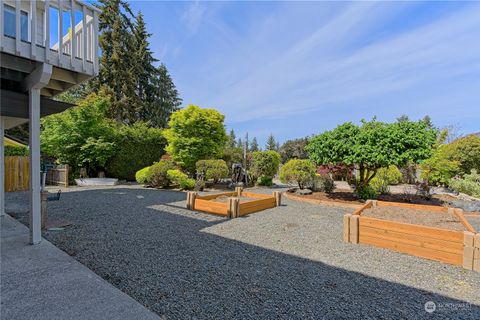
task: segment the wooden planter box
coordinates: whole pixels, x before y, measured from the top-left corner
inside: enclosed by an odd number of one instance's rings
[[[194,192],[189,192],[187,195],[187,209],[205,212],[225,216],[230,218],[234,218],[247,215],[248,214],[279,206],[281,201],[281,192],[274,192],[273,195],[268,195],[245,192],[240,188],[237,188],[235,192],[228,192],[209,195],[201,196]],[[228,196],[228,202],[224,203],[211,201],[221,196]],[[250,198],[253,200],[244,200],[240,201],[239,196]]]
[[[464,267],[465,269],[474,270],[480,272],[480,235],[466,220],[461,209],[387,202],[369,200],[365,205],[353,213],[344,215],[344,222],[343,237],[344,241],[356,244],[365,244],[388,249],[424,258]],[[378,219],[361,215],[364,210],[374,206],[389,206],[404,207],[412,209],[434,211],[440,214],[450,212],[456,215],[467,231],[458,231]]]

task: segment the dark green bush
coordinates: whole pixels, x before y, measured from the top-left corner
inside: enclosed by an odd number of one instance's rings
[[[166,144],[166,141],[162,134],[162,129],[150,128],[144,124],[138,123],[132,126],[121,126],[118,135],[116,146],[116,152],[107,163],[106,168],[107,174],[112,177],[129,180],[135,180],[135,175],[137,171],[155,162],[160,160],[161,156],[165,153],[164,149]]]
[[[29,155],[29,151],[27,147],[11,146],[6,145],[5,147],[4,145],[4,155],[7,156],[27,156]]]
[[[313,185],[312,190],[321,192],[330,193],[334,190],[335,186],[334,180],[328,175],[326,175],[316,174],[313,181]]]
[[[269,177],[262,176],[257,179],[257,185],[262,186],[272,186],[273,184],[272,178],[270,177]]]
[[[377,194],[377,193],[372,186],[368,185],[367,186],[359,187],[355,190],[355,192],[359,199],[363,200],[376,199],[378,195]]]
[[[161,160],[153,164],[148,172],[146,179],[151,186],[156,187],[167,187],[170,185],[171,181],[168,176],[168,171],[171,170],[176,169],[174,162],[170,160]]]
[[[223,160],[219,159],[217,160],[200,160],[196,162],[196,167],[197,173],[203,173],[205,180],[213,179],[216,184],[220,179],[228,177],[229,171],[226,162]]]

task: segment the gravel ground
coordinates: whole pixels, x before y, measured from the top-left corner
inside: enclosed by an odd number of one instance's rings
[[[150,309],[168,319],[340,319],[344,318],[367,319],[480,319],[480,274],[452,266],[368,246],[342,243],[342,215],[350,210],[286,200],[282,206],[231,220],[211,215],[184,210],[186,195],[180,192],[145,189],[135,186],[117,186],[97,189],[71,188],[65,190],[60,201],[49,203],[49,219],[70,220],[75,224],[62,231],[46,232],[45,237],[105,279]],[[25,203],[25,194],[7,194],[10,209],[13,200]],[[431,314],[425,311],[424,306],[427,301],[436,302],[436,310]],[[25,223],[28,216],[19,209],[16,217]]]

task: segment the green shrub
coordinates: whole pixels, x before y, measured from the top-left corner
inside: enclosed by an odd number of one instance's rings
[[[132,126],[120,126],[117,136],[116,151],[107,163],[106,168],[107,174],[112,177],[129,180],[134,180],[136,172],[142,168],[149,166],[153,163],[160,160],[161,156],[165,153],[164,149],[166,145],[166,141],[162,134],[162,130],[157,128],[150,128],[145,124],[139,122]]]
[[[377,194],[377,193],[372,186],[369,185],[359,188],[356,189],[355,192],[359,199],[364,200],[372,199],[376,199],[378,195]]]
[[[4,155],[7,156],[27,156],[29,155],[29,151],[27,147],[13,146],[6,145],[5,147],[4,145]]]
[[[460,165],[459,161],[450,160],[450,151],[448,145],[440,145],[435,151],[432,157],[422,162],[420,166],[421,172],[421,178],[425,181],[432,185],[448,185],[449,181],[457,174],[460,173]]]
[[[257,179],[257,185],[262,186],[272,186],[273,184],[273,179],[269,177],[262,176]]]
[[[395,166],[391,166],[387,168],[379,168],[375,176],[370,182],[370,184],[375,191],[380,194],[389,194],[389,185],[396,185],[402,181],[402,174],[399,169]]]
[[[177,169],[167,170],[167,176],[170,181],[175,185],[179,185],[181,189],[188,190],[193,189],[195,185],[195,180],[190,178],[184,173]]]
[[[135,175],[135,180],[136,178],[137,183],[142,184],[147,184],[149,175],[150,166],[149,166],[147,167],[146,167],[137,171]]]
[[[451,179],[449,184],[452,189],[458,192],[461,192],[474,197],[480,198],[480,175],[477,170],[473,169],[470,174],[464,175],[463,179],[459,178],[455,178]]]
[[[196,162],[196,169],[198,173],[202,173],[207,180],[212,179],[214,180],[214,183],[217,183],[220,179],[228,177],[229,171],[226,162],[223,160],[219,159],[217,160],[200,160]]]
[[[284,183],[294,183],[298,184],[299,188],[302,189],[307,186],[311,184],[315,176],[316,168],[313,162],[309,160],[293,159],[282,166],[280,170],[280,180]]]
[[[151,186],[156,187],[168,187],[171,182],[168,176],[168,170],[172,170],[175,169],[175,165],[173,161],[169,160],[161,160],[153,164],[148,172],[147,176],[147,180]]]
[[[316,174],[313,180],[313,183],[312,190],[321,192],[330,193],[335,189],[335,184],[333,179],[328,175],[326,175]]]
[[[256,181],[259,177],[272,179],[277,173],[280,162],[280,155],[275,151],[267,150],[269,151],[257,151],[252,153],[252,164],[250,172]]]

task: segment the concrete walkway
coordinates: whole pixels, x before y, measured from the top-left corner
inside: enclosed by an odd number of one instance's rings
[[[39,245],[34,246],[28,245],[28,228],[7,215],[0,218],[1,228],[1,287],[0,298],[1,302],[0,319],[6,320],[11,319],[146,319],[161,319],[156,315],[124,293],[117,289],[68,255],[44,239]]]

